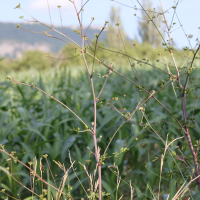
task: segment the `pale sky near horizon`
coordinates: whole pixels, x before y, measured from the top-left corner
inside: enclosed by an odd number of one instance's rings
[[[128,36],[133,39],[135,36],[139,37],[138,34],[137,18],[133,15],[136,13],[138,17],[141,11],[136,11],[132,8],[124,6],[119,4],[120,3],[133,7],[136,5],[137,8],[141,8],[140,7],[136,0],[117,0],[119,3],[109,0],[89,0],[84,8],[83,17],[83,25],[86,26],[91,22],[91,17],[96,17],[92,25],[93,26],[103,26],[105,21],[109,21],[109,17],[111,6],[121,9],[120,16],[121,14],[121,20],[125,31]],[[19,9],[14,9],[14,7],[20,3],[22,8],[41,22],[50,23],[50,20],[48,11],[47,0],[7,0],[2,3],[0,9],[0,22],[22,22],[22,20],[18,18],[23,15],[25,19],[32,19],[25,13]],[[199,19],[200,19],[200,0],[179,0],[179,4],[176,10],[176,12],[183,26],[184,30],[187,35],[191,34],[194,36],[191,40],[192,45],[196,44],[195,43],[195,39],[198,38],[200,29],[197,28],[200,27]],[[67,0],[48,0],[51,14],[51,18],[54,25],[61,25],[59,11],[56,5],[62,5],[61,9],[63,25],[66,26],[78,25],[77,17],[72,3]],[[188,41],[182,29],[179,24],[176,14],[174,17],[176,24],[172,30],[171,36],[179,47],[188,46]],[[174,9],[170,7],[175,5],[178,1],[170,0],[161,0],[165,11],[170,8],[169,13],[166,13],[167,21],[171,21],[172,16]],[[151,0],[151,1],[156,9],[160,6],[160,0]],[[81,0],[75,0],[76,6],[80,9],[81,4]],[[83,0],[83,4],[87,1]],[[176,30],[174,29],[179,28]]]

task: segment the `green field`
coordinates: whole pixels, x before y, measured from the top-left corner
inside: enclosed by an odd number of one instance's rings
[[[94,157],[87,148],[94,150],[94,145],[92,136],[72,113],[53,99],[43,94],[34,88],[16,84],[6,79],[7,74],[20,82],[35,85],[67,105],[90,127],[93,120],[93,101],[90,80],[84,66],[78,67],[44,70],[40,72],[32,69],[1,75],[0,92],[0,144],[4,145],[7,152],[16,151],[15,156],[26,165],[36,157],[38,161],[37,173],[40,174],[39,161],[43,156],[42,162],[44,166],[43,179],[55,186],[51,173],[53,174],[56,184],[59,185],[64,173],[53,160],[64,163],[67,170],[70,166],[69,151],[70,151],[72,161],[76,161],[74,165],[76,173],[86,190],[89,188],[87,175],[79,162],[88,166],[89,173],[93,174],[96,163]],[[129,185],[130,180],[135,189],[134,194],[135,199],[153,199],[153,193],[157,195],[160,177],[160,159],[163,152],[164,146],[160,139],[152,132],[152,126],[165,141],[168,133],[169,142],[176,138],[184,135],[171,115],[157,102],[152,97],[144,106],[151,127],[138,109],[131,119],[132,123],[127,120],[117,133],[109,146],[105,163],[102,167],[102,179],[103,191],[110,194],[111,199],[119,199],[123,194],[123,199],[129,199],[131,191]],[[101,134],[102,138],[98,144],[101,149],[101,155],[105,151],[106,147],[117,129],[125,120],[125,116],[134,111],[140,99],[146,99],[145,92],[140,92],[140,98],[135,85],[112,72],[97,104],[97,139]],[[161,198],[166,194],[174,195],[176,190],[182,185],[185,180],[189,180],[191,174],[181,161],[174,162],[173,158],[167,153],[164,162],[161,186]],[[181,122],[182,118],[180,98],[176,99],[180,93],[176,88],[178,82],[174,82],[175,91],[170,83],[155,96]],[[163,80],[167,83],[167,75],[156,69],[152,69],[144,65],[137,68],[144,86],[152,91],[159,91],[158,83]],[[33,195],[1,170],[0,175],[1,188],[6,190],[8,194],[16,198],[24,199]],[[26,186],[31,188],[29,171],[19,163],[5,161],[9,158],[5,153],[1,153],[0,163],[3,168],[9,167],[14,177],[19,180]],[[198,86],[200,82],[198,78],[199,68],[194,75],[194,83],[190,86],[194,88],[188,95],[187,112],[193,120],[199,122],[199,100],[195,100],[194,96],[199,96]],[[71,194],[74,199],[87,198],[85,193],[73,171],[70,170],[63,192],[69,193],[69,186],[72,186]],[[191,154],[184,138],[175,142],[170,146],[173,152],[180,156],[183,152],[188,159],[188,165],[192,166]],[[101,89],[105,79],[104,75],[108,74],[108,70],[97,65],[94,77],[94,87],[97,95]],[[50,200],[51,194],[55,198],[56,191],[42,184],[36,177],[34,191],[38,194],[42,194],[42,189],[48,189],[46,198]],[[133,72],[129,67],[123,68],[117,67],[118,71],[137,83]],[[199,138],[200,128],[196,122],[195,127],[190,130],[193,143]],[[117,178],[114,168],[107,167],[114,164],[119,167],[119,175],[123,179],[117,190]],[[117,156],[113,153],[120,152],[121,147],[126,147],[130,150]],[[44,157],[45,154],[49,154],[47,158],[50,166],[51,172]],[[0,198],[5,199],[6,195],[0,192]],[[194,183],[190,189],[194,191],[197,190]],[[106,104],[111,103],[119,112]],[[80,132],[74,131],[80,128]],[[88,160],[92,161],[87,165]],[[188,195],[192,195],[191,191]]]

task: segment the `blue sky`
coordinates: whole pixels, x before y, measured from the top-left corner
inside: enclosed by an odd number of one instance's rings
[[[109,22],[109,14],[112,6],[121,8],[121,20],[126,33],[130,38],[134,38],[134,36],[138,36],[137,19],[134,15],[136,12],[139,17],[140,11],[136,11],[132,8],[126,7],[121,5],[114,1],[108,0],[90,0],[87,4],[84,9],[83,16],[83,25],[87,25],[91,22],[91,17],[96,17],[92,25],[95,26],[102,26],[107,19]],[[20,9],[13,9],[19,3],[21,3],[21,7],[25,10],[30,14],[35,17],[40,21],[47,23],[50,23],[47,4],[47,0],[8,0],[1,3],[0,14],[0,22],[22,22],[22,20],[18,18],[23,15],[25,19],[32,19]],[[187,35],[192,34],[193,38],[192,37],[191,42],[194,46],[195,40],[199,35],[200,19],[200,0],[179,0],[179,4],[176,11],[179,18],[183,26],[184,30]],[[60,18],[58,9],[57,4],[62,6],[61,10],[63,22],[64,26],[78,25],[77,18],[72,3],[69,2],[69,0],[48,0],[50,8],[53,25],[60,25]],[[174,40],[179,47],[188,46],[188,41],[184,33],[181,28],[179,28],[171,33],[171,35]],[[178,1],[170,0],[161,0],[165,11],[170,7],[169,13],[166,13],[167,21],[171,21],[173,10],[171,7],[175,5]],[[118,0],[118,2],[128,5],[128,6],[140,8],[136,0]],[[156,9],[160,6],[160,0],[151,0],[151,1]],[[174,21],[176,24],[174,28],[179,27],[179,23],[175,15]],[[78,9],[81,5],[81,0],[75,0]],[[86,0],[82,1],[86,3]]]

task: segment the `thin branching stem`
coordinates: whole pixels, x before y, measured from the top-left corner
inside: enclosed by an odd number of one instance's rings
[[[62,22],[62,18],[60,8],[59,6],[59,11],[61,23],[62,28],[63,32],[64,36],[65,34]]]
[[[190,133],[189,131],[188,124],[186,124],[186,126],[185,131],[184,131],[188,141],[188,143],[190,147],[193,157],[195,167],[196,175],[197,176],[199,176],[199,168],[197,158],[194,149],[191,139]],[[181,96],[182,107],[184,122],[187,123],[187,117],[186,106],[186,102],[187,94],[186,96],[185,91],[189,83],[189,73],[188,73],[185,84],[182,91],[183,91],[182,98]],[[178,78],[177,79],[179,86],[180,90],[182,87],[182,85],[181,85],[179,76],[180,72],[176,64],[172,50],[170,49],[169,51],[171,55],[173,61],[176,68]],[[168,34],[169,38],[170,46],[171,47],[170,27],[168,26],[164,12],[163,14],[164,18],[166,22],[167,23],[165,23],[168,30]],[[200,178],[196,179],[199,190],[200,190]],[[162,2],[161,0],[160,0],[160,3],[163,11]],[[192,64],[194,60],[196,54],[194,54]],[[196,52],[197,53],[199,49],[200,45],[199,46]]]
[[[53,99],[62,105],[66,108],[77,118],[83,123],[85,127],[88,127],[86,123],[73,111],[66,105],[51,95],[39,88],[35,85],[31,85],[19,82],[13,78],[10,79],[17,84],[26,86],[35,88],[36,89],[40,91],[51,98],[52,99]],[[88,131],[92,133],[92,132],[89,128]]]
[[[79,23],[81,29],[82,41],[82,56],[89,75],[91,84],[93,97],[94,107],[94,117],[93,134],[92,132],[94,142],[95,152],[96,161],[98,165],[98,179],[99,185],[98,183],[99,189],[99,200],[101,200],[101,193],[102,189],[101,178],[101,163],[99,162],[100,152],[99,154],[98,149],[96,135],[96,125],[97,111],[96,104],[97,106],[96,98],[95,94],[93,81],[93,77],[90,72],[89,69],[85,56],[85,48],[84,44],[85,40],[85,36],[83,32],[83,29],[82,24],[80,19],[79,14],[76,7],[75,2],[73,2],[77,15]]]
[[[124,42],[122,38],[122,37],[119,26],[118,25],[118,29],[121,40],[126,54],[124,55],[128,55]],[[135,67],[134,68],[135,71],[134,74],[137,79],[141,84],[142,85],[143,85],[142,81]],[[128,58],[128,60],[131,67],[131,64],[129,56],[127,56]]]
[[[53,27],[51,17],[50,9],[48,0],[47,1],[49,14],[51,25],[52,29]]]
[[[150,62],[144,62],[146,61],[139,60],[129,55],[116,51],[108,49],[104,47],[102,47],[98,45],[97,46],[98,48],[103,49],[107,51],[108,51],[119,54],[132,59],[140,63],[142,63],[148,65],[161,71],[167,74],[169,73],[167,72],[166,71],[159,68],[154,65],[149,63]],[[91,44],[96,45],[91,41],[88,42],[93,43]],[[89,52],[85,52],[88,53],[89,55]]]
[[[96,100],[97,102],[104,88],[109,76],[110,76],[110,75],[112,71],[110,70],[108,74],[107,76],[106,74],[106,79],[97,97],[96,96]],[[112,64],[111,67],[112,69]]]
[[[90,24],[88,26],[84,34],[85,36],[89,28],[94,20],[92,17],[92,20]]]

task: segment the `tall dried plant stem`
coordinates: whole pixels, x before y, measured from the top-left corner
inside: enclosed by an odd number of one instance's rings
[[[95,96],[93,81],[93,77],[90,72],[89,69],[86,59],[85,60],[84,50],[82,50],[82,54],[86,67],[87,67],[88,73],[90,77],[91,84],[93,96],[94,106],[94,116],[93,137],[95,149],[95,155],[98,166],[98,172],[99,188],[99,200],[101,200],[101,189],[102,191],[101,182],[101,165],[99,161],[99,156],[97,144],[96,133],[96,106],[97,100]],[[82,36],[83,38],[83,44],[84,42],[84,36]],[[83,45],[84,47],[84,44]]]
[[[93,81],[93,77],[89,70],[89,69],[85,56],[85,48],[84,44],[85,38],[85,34],[83,32],[83,27],[79,16],[80,12],[78,12],[74,1],[73,3],[75,8],[79,23],[81,29],[82,41],[82,51],[81,51],[84,62],[88,72],[88,74],[90,78],[92,90],[93,95],[94,107],[94,117],[93,134],[92,132],[94,144],[95,150],[95,154],[96,160],[98,167],[98,174],[99,192],[99,200],[103,199],[101,197],[102,186],[101,179],[101,163],[99,161],[100,153],[98,151],[96,135],[96,117],[97,112],[96,108],[97,100],[95,94]],[[93,19],[92,20],[93,22]]]

